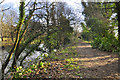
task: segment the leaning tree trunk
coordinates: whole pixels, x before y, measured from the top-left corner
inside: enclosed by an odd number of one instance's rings
[[[16,60],[17,61],[19,56],[21,53],[21,51],[22,51],[26,48],[24,46],[24,49],[22,48],[23,49],[19,52],[18,49],[19,51],[19,46],[22,39],[25,34],[28,27],[28,24],[31,18],[32,17],[35,10],[36,0],[35,1],[33,5],[33,11],[32,9],[29,13],[29,15],[27,19],[24,23],[24,28],[21,32],[21,35],[19,37],[18,43],[15,50],[15,55],[14,60],[12,64],[12,68],[14,69],[16,68]],[[28,41],[28,43],[31,43],[29,42],[33,40],[40,35],[41,34],[37,34],[37,36],[35,36],[35,38],[33,36],[33,39]],[[24,9],[23,8],[23,10],[24,10]],[[24,15],[25,15],[25,14],[24,13]],[[26,45],[27,45],[27,44],[26,43]],[[14,68],[14,67],[15,67],[15,68]]]
[[[2,80],[4,80],[4,71],[6,68],[8,64],[11,59],[13,54],[14,54],[14,50],[15,51],[18,44],[19,38],[20,33],[22,25],[23,25],[24,17],[25,11],[24,13],[24,8],[25,2],[20,2],[20,6],[19,10],[20,10],[19,22],[17,26],[17,29],[16,40],[13,47],[10,52],[9,55],[6,60],[2,65],[2,72],[3,76],[2,74]]]

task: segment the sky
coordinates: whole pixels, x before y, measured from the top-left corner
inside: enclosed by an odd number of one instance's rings
[[[81,4],[81,0],[56,0],[56,1],[61,1],[61,2],[63,1],[63,2],[67,2],[68,4],[71,5],[72,7],[74,7],[74,8],[79,8],[80,10],[82,8],[80,4]],[[20,0],[6,0],[4,1],[3,5],[6,5],[6,6],[11,6],[12,8],[18,8],[19,7],[19,2],[20,2]],[[37,0],[39,3],[40,1],[45,1],[45,0]],[[27,2],[31,0],[25,0],[27,4]],[[1,2],[2,0],[0,0]],[[49,0],[52,1],[52,0]],[[33,1],[33,0],[32,0]],[[54,1],[54,0],[53,0]]]
[[[16,8],[17,9],[19,5],[19,1],[21,0],[5,0],[2,4],[2,6],[7,7]],[[0,0],[1,1],[3,0]]]
[[[83,8],[81,4],[81,0],[55,0],[57,1],[66,2],[67,3],[70,8],[71,6],[72,11],[75,13],[78,18],[78,20],[82,21],[83,19],[84,21],[84,17],[81,12],[83,11]],[[9,7],[13,10],[14,9],[18,14],[19,8],[19,4],[20,0],[5,0],[2,4],[1,6],[0,4],[0,7],[4,6],[4,8],[8,8]],[[29,1],[31,0],[26,0],[25,0],[25,4],[26,3]],[[38,2],[42,1],[46,1],[44,0],[37,0]],[[52,1],[56,1],[54,0],[49,0]],[[1,3],[2,0],[0,0]],[[32,0],[33,1],[35,0]]]
[[[73,10],[77,12],[82,11],[82,9],[83,9],[81,4],[81,0],[56,0],[59,1],[67,2],[67,3]],[[18,12],[19,8],[18,9],[20,0],[5,0],[2,5],[3,6],[7,8],[7,7],[11,7],[13,9],[17,10]],[[24,0],[26,1],[26,3],[31,0]],[[39,1],[43,1],[41,0],[36,0]],[[44,1],[46,0],[42,0]],[[51,1],[53,0],[49,0]],[[1,1],[3,0],[0,0]],[[78,14],[79,16],[79,13]]]

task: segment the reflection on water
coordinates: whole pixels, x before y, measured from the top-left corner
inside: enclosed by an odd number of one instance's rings
[[[44,58],[40,55],[45,53],[41,53],[41,51],[35,51],[33,52],[32,52],[30,56],[26,57],[27,58],[23,61],[24,65],[24,69],[25,67],[29,67],[30,63],[29,64],[30,59],[32,61],[31,64],[34,64],[32,63],[37,62],[41,59],[42,59]],[[5,73],[8,71],[11,66],[11,65],[13,61],[13,59],[11,59],[6,69],[5,68]],[[4,54],[4,59],[3,57],[4,61],[3,59],[4,62],[7,57],[9,53],[8,52],[4,50],[3,52]],[[44,44],[40,44],[39,48],[41,48],[45,51],[48,52],[48,49],[44,47]],[[27,52],[23,51],[20,56],[21,57],[18,57],[22,59],[23,57],[24,55],[25,57],[26,53]],[[17,61],[17,65],[20,65],[20,61]],[[2,52],[2,49],[0,49],[0,52]],[[2,66],[1,63],[0,66]],[[25,50],[27,50],[26,48]],[[36,59],[37,58],[39,59]]]

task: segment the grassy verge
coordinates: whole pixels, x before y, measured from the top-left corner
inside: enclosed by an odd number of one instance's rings
[[[11,77],[12,76],[16,78],[27,78],[25,77],[32,78],[61,78],[66,77],[77,78],[81,78],[82,76],[81,72],[80,71],[80,67],[79,63],[75,60],[76,57],[80,57],[81,56],[77,53],[76,49],[76,45],[75,43],[71,44],[73,43],[69,44],[69,46],[66,46],[64,49],[62,48],[56,52],[52,52],[52,53],[48,55],[50,56],[44,59],[45,60],[41,60],[36,64],[34,64],[29,67],[25,69],[23,69],[20,67],[17,68],[16,72],[11,73]]]
[[[91,41],[89,41],[81,40],[86,43],[91,43]]]

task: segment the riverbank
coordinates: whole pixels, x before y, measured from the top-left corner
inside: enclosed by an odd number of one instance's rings
[[[23,75],[21,77],[38,78],[94,78],[99,78],[104,80],[105,79],[119,79],[118,70],[118,56],[116,54],[112,54],[107,52],[101,51],[94,49],[92,49],[90,44],[82,41],[81,40],[76,43],[58,51],[56,53],[50,54],[49,53],[49,57],[43,60],[41,60],[39,64],[30,65],[34,67],[29,67],[28,69],[24,70],[29,72],[27,73],[22,72]],[[31,70],[31,72],[30,72],[27,70]],[[44,64],[43,65],[43,66],[40,65]]]

